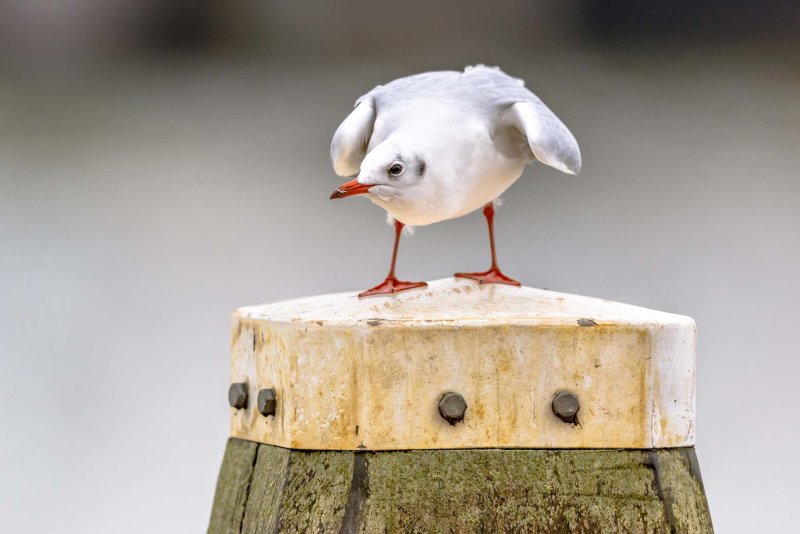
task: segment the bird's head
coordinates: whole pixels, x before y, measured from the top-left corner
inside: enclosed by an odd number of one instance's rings
[[[410,144],[395,139],[381,143],[367,153],[362,162],[358,177],[339,186],[331,195],[331,199],[343,198],[355,195],[366,194],[373,202],[386,208],[390,206],[395,208],[418,201],[424,194],[427,182],[428,163],[421,152]]]

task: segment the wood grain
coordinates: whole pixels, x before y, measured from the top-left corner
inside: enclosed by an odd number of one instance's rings
[[[358,452],[298,451],[230,439],[219,479],[209,533],[339,533],[356,534],[399,533],[669,533],[704,534],[714,532],[693,447],[651,450],[504,450],[494,449]]]

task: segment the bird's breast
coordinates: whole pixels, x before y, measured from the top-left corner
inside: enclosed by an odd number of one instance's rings
[[[458,173],[448,175],[432,176],[430,181],[417,191],[409,191],[403,202],[383,202],[378,199],[372,200],[383,208],[394,218],[406,224],[420,226],[460,217],[481,208],[501,195],[518,179],[524,168],[524,162],[509,160],[502,163],[474,165]]]
[[[419,147],[416,151],[426,162],[427,171],[418,186],[396,201],[371,200],[388,211],[392,217],[410,225],[425,225],[459,217],[480,208],[498,197],[521,175],[526,162],[519,154],[498,144],[498,140],[506,139],[482,117],[451,105],[427,102],[421,114],[422,106],[397,107],[390,113],[380,114],[370,144],[374,146],[386,140],[401,139]]]
[[[509,159],[502,161],[496,161],[491,165],[477,165],[474,174],[470,173],[462,182],[462,189],[456,197],[457,202],[449,218],[454,218],[462,216],[482,207],[499,197],[520,177],[524,169],[524,161]]]

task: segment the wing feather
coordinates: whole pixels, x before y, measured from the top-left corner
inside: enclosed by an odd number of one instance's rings
[[[353,110],[337,129],[333,137],[330,150],[331,159],[336,174],[340,176],[352,176],[359,172],[361,163],[365,157],[369,140],[372,135],[375,119],[375,110],[370,98],[362,98],[356,104]]]
[[[537,103],[528,101],[515,103],[508,109],[503,118],[505,123],[516,128],[525,135],[529,146],[536,159],[547,165],[569,174],[576,174],[580,172],[582,162],[579,147],[573,135],[559,119],[541,102]]]
[[[581,167],[581,156],[579,147],[573,135],[556,115],[534,94],[524,86],[524,82],[520,79],[509,76],[496,67],[478,66],[466,68],[464,75],[481,94],[488,107],[500,110],[500,121],[502,125],[516,128],[525,136],[530,149],[538,161],[569,174],[577,174]]]

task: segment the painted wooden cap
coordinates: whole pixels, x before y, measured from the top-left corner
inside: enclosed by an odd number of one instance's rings
[[[531,288],[497,285],[481,286],[469,280],[447,279],[431,282],[429,287],[387,297],[357,298],[356,293],[333,294],[238,309],[233,320],[231,384],[245,384],[253,400],[264,390],[274,390],[274,411],[264,416],[254,402],[231,410],[231,430],[234,437],[296,449],[339,450],[453,449],[458,448],[650,448],[686,446],[694,444],[695,324],[690,318],[610,301]]]

